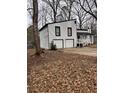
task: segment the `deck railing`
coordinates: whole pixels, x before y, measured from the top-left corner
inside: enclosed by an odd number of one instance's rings
[[[82,46],[86,46],[91,44],[93,43],[89,40],[85,39],[77,39],[77,44]]]

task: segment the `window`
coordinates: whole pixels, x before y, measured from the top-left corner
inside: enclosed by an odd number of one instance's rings
[[[55,26],[55,34],[56,36],[60,36],[60,27],[59,26]]]
[[[72,28],[70,27],[68,27],[68,36],[72,36]]]
[[[76,24],[76,21],[73,22]]]

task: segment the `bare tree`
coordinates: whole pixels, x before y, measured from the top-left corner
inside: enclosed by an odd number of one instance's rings
[[[69,20],[71,19],[71,15],[73,4],[75,1],[76,0],[62,0],[64,1],[66,5],[61,8],[64,14],[68,21]]]
[[[48,4],[51,8],[53,12],[53,19],[54,17],[53,21],[56,22],[57,11],[61,0],[41,0]]]
[[[62,6],[62,8],[60,5],[60,10],[61,8],[59,15],[57,15],[63,17],[63,20],[67,20],[68,18],[68,14],[67,16],[68,11],[67,13],[67,7],[66,6]]]
[[[41,14],[42,12],[41,16],[40,14],[42,22],[42,26],[46,24],[48,20],[47,16],[48,14],[48,10],[46,5],[42,5],[41,8]]]
[[[36,54],[39,55],[40,55],[40,41],[39,37],[38,24],[38,1],[37,0],[33,0],[33,32],[35,45],[36,50]]]
[[[79,28],[81,29],[83,24],[87,21],[85,20],[87,15],[87,14],[79,5],[75,3],[73,7],[74,8],[73,11],[72,11],[75,16],[77,16],[77,18],[79,22]]]
[[[27,0],[27,11],[30,15],[33,19],[33,5],[32,0]]]
[[[27,11],[29,15],[33,21],[33,1],[33,0],[27,0]],[[38,7],[38,24],[39,24],[42,18],[41,13],[42,15],[41,7]],[[38,2],[38,6],[42,5],[41,4],[41,2]],[[31,23],[32,26],[33,22],[32,20],[32,25]]]
[[[97,20],[97,16],[94,12],[94,11],[97,7],[97,3],[96,0],[77,0],[77,4],[78,2],[84,11],[92,16]]]
[[[95,0],[93,0],[96,7],[97,9],[97,1]]]

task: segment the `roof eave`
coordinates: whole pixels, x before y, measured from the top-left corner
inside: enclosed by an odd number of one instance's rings
[[[40,31],[47,27],[49,25],[47,24],[43,26],[39,31]]]

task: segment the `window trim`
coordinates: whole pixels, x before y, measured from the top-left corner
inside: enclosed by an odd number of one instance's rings
[[[72,27],[68,27],[67,30],[67,32],[68,36],[72,36],[72,31]],[[70,33],[68,32],[71,31]],[[71,30],[69,30],[70,28]]]
[[[55,36],[60,36],[61,36],[61,33],[60,26],[55,26]],[[57,28],[59,28],[59,35],[57,33],[56,27]]]

